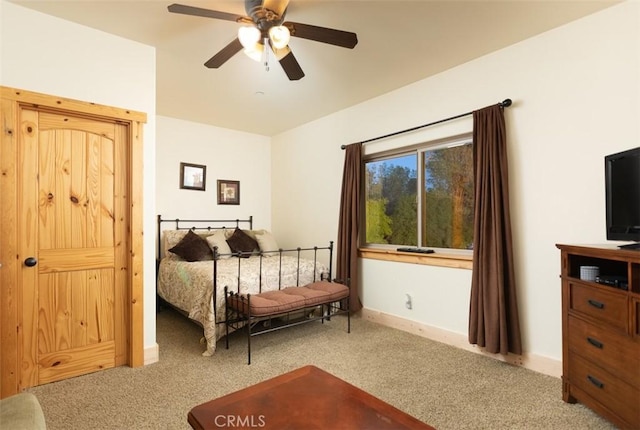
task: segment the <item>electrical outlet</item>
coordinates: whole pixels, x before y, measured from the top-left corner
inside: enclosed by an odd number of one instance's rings
[[[412,308],[412,298],[410,294],[406,294],[406,300],[405,305],[407,309],[411,310]]]

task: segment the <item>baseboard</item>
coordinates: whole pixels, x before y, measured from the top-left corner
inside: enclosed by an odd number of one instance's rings
[[[414,334],[462,349],[486,356],[547,375],[560,378],[562,374],[562,362],[550,358],[527,353],[520,355],[515,355],[511,354],[507,355],[488,353],[476,345],[469,344],[467,336],[399,317],[370,309],[364,308],[361,311],[361,317],[366,320]]]
[[[159,361],[159,346],[157,343],[152,346],[144,349],[144,365],[147,365],[155,363]]]

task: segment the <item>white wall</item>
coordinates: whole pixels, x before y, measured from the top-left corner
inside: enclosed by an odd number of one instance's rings
[[[340,146],[448,117],[512,98],[515,104],[505,111],[509,141],[511,204],[521,325],[525,351],[529,354],[553,360],[561,360],[561,331],[560,256],[555,243],[605,243],[603,158],[606,154],[640,146],[640,2],[626,2],[387,94],[274,137],[272,142],[273,228],[278,236],[297,241],[336,239],[343,157]],[[470,271],[366,260],[362,262],[362,298],[366,308],[466,336],[468,322]],[[471,130],[471,121],[465,120],[401,138],[406,142]],[[415,308],[409,311],[403,307],[405,292],[412,292]],[[390,144],[383,142],[364,147],[370,152]]]
[[[155,48],[127,40],[34,11],[2,0],[0,4],[0,85],[143,112],[147,114],[147,123],[144,128],[144,232],[155,232]],[[155,346],[155,267],[154,263],[155,247],[154,234],[146,234],[144,240],[144,348],[153,350]]]
[[[555,243],[596,243],[605,241],[604,220],[603,155],[640,145],[640,3],[627,2],[416,83],[274,137],[270,154],[263,146],[267,138],[166,118],[155,117],[155,49],[58,19],[0,0],[0,84],[8,86],[146,112],[149,119],[144,131],[144,230],[155,233],[155,213],[173,217],[255,215],[258,228],[271,226],[281,246],[315,244],[336,239],[343,156],[340,145],[404,129],[512,98],[515,105],[506,110],[510,149],[512,207],[519,299],[524,346],[529,353],[558,360],[561,356],[559,256]],[[466,336],[470,271],[398,264],[368,260],[362,263],[363,297],[365,307]],[[145,258],[145,349],[155,345],[155,270],[152,258]],[[182,161],[207,164],[207,192],[177,190],[177,165]],[[216,206],[212,185],[218,178],[241,180],[241,206]],[[470,131],[470,122],[463,120],[401,138],[405,142]],[[155,255],[155,234],[145,235],[144,256]],[[406,310],[403,305],[406,291],[414,296],[414,310]],[[367,145],[366,151],[375,151],[397,141]],[[217,149],[226,144],[223,158]],[[199,194],[197,205],[191,198]]]
[[[270,138],[172,118],[157,116],[156,176],[157,200],[156,206],[157,213],[168,219],[246,219],[252,215],[254,220],[254,228],[271,229],[271,171]],[[205,191],[179,189],[180,162],[206,165],[206,180]],[[240,181],[240,205],[217,205],[217,179]]]

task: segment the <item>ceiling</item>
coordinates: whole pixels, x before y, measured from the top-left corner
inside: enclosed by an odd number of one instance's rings
[[[289,45],[307,76],[298,81],[289,81],[278,63],[273,60],[269,71],[240,52],[218,69],[208,69],[203,64],[236,37],[239,24],[234,22],[168,13],[166,7],[175,1],[148,0],[142,1],[103,0],[44,1],[10,0],[13,3],[155,47],[157,63],[157,114],[252,133],[271,136],[409,84],[613,5],[619,1],[578,0],[558,1],[552,0],[454,1],[450,0],[366,1],[291,0],[285,20],[357,32],[359,43],[353,50],[293,37]],[[176,3],[244,15],[244,1],[175,0]]]

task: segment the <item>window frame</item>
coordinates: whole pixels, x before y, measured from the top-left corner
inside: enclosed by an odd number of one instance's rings
[[[360,236],[359,256],[363,258],[450,267],[472,269],[473,250],[429,247],[434,250],[434,254],[422,254],[402,252],[398,252],[397,248],[402,245],[392,244],[366,243],[366,231]],[[419,247],[426,247],[422,243],[422,213],[424,205],[422,194],[424,186],[424,152],[469,144],[473,145],[472,132],[459,135],[386,150],[363,155],[363,174],[366,175],[366,165],[371,162],[391,159],[409,155],[415,155],[417,159],[416,195],[417,203],[417,220],[416,239]],[[362,177],[362,190],[363,194],[361,216],[361,225],[366,226],[366,177]]]

